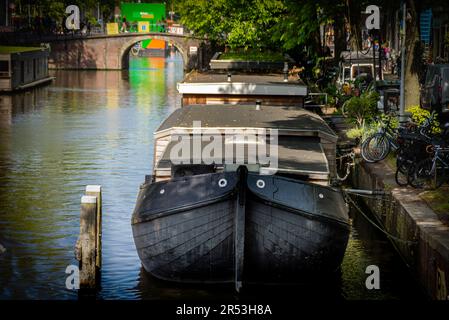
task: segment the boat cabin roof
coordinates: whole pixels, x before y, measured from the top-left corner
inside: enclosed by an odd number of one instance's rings
[[[330,173],[327,159],[321,145],[319,137],[306,137],[280,136],[277,143],[277,155],[270,154],[270,142],[266,140],[266,156],[270,159],[275,156],[277,161],[277,170],[278,172],[302,175],[324,180],[328,179]],[[201,152],[198,159],[194,158],[191,154],[183,155],[178,155],[177,160],[178,163],[189,164],[195,163],[200,164],[209,164],[213,163],[218,166],[223,166],[225,162],[231,159],[225,159],[223,154],[212,156],[217,156],[218,161],[211,156],[204,158],[205,154]],[[178,152],[173,149],[178,143],[178,141],[171,141],[167,146],[157,166],[157,170],[170,170],[172,165],[171,156],[173,152]],[[232,163],[248,163],[248,154],[252,153],[254,159],[257,154],[257,150],[246,147],[241,155],[236,156],[236,149],[234,144]],[[225,138],[221,142],[221,150],[226,150],[228,142]],[[211,142],[209,141],[201,141],[201,151]],[[193,150],[193,140],[188,138],[191,146],[188,150]],[[268,164],[261,164],[260,167],[268,167]]]
[[[188,105],[176,110],[161,124],[156,133],[165,130],[173,128],[192,128],[194,121],[201,121],[201,128],[253,128],[278,129],[280,134],[287,134],[286,131],[291,132],[311,132],[322,133],[332,140],[336,141],[337,137],[335,133],[321,117],[314,113],[298,107],[270,106],[262,105],[259,110],[253,105]]]
[[[231,81],[228,81],[228,73],[219,73],[214,71],[212,72],[193,72],[186,75],[184,81],[177,84],[178,91],[182,94],[202,94],[233,95],[263,95],[274,96],[278,95],[289,96],[307,96],[307,86],[303,83],[291,77],[284,81],[284,75],[280,73],[257,74],[239,73],[231,73]]]
[[[45,48],[39,47],[31,47],[13,46],[0,46],[0,54],[11,54],[27,52],[34,51],[39,51],[46,50]]]
[[[289,78],[289,82],[284,82],[284,75],[281,73],[239,73],[231,72],[231,82],[257,83],[260,84],[279,84],[295,86],[296,85],[301,85],[305,86],[305,84],[296,79]],[[210,83],[227,82],[227,72],[220,72],[215,71],[203,72],[194,71],[188,74],[187,74],[183,82],[190,83]]]

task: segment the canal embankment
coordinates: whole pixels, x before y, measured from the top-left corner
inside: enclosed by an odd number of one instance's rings
[[[395,180],[395,172],[388,158],[382,162],[374,163],[367,163],[361,157],[357,156],[348,183],[357,189],[376,190],[384,191],[383,196],[369,196],[359,197],[360,201],[368,208],[377,221],[373,221],[387,234],[397,252],[407,266],[413,276],[421,286],[430,299],[449,300],[449,226],[444,221],[435,206],[430,206],[426,200],[425,192],[409,187],[399,187]],[[339,136],[338,148],[343,151],[353,150],[356,155],[361,153],[355,141],[347,137],[346,133],[350,126],[342,115],[333,115],[324,117]]]
[[[371,210],[377,221],[388,234],[392,235],[390,239],[397,251],[430,298],[434,299],[445,300],[449,299],[448,291],[449,285],[449,227],[440,220],[437,213],[422,198],[418,190],[407,187],[398,187],[394,178],[394,172],[387,161],[376,163],[367,163],[361,159],[358,159],[353,169],[352,176],[352,185],[356,188],[374,190],[384,190],[385,194],[381,197],[361,197],[362,201]]]

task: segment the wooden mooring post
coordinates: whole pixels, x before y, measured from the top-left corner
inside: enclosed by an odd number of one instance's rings
[[[95,196],[97,199],[96,223],[96,262],[97,274],[101,267],[102,261],[102,255],[101,251],[102,247],[102,202],[101,185],[87,185],[86,188],[86,196]]]
[[[79,275],[80,285],[80,289],[98,289],[100,282],[101,254],[101,245],[102,221],[101,217],[102,213],[102,207],[101,186],[97,185],[90,185],[86,187],[86,195],[82,196],[81,201],[80,226],[80,234],[76,245],[75,252],[76,257],[79,262],[79,266],[80,270]]]

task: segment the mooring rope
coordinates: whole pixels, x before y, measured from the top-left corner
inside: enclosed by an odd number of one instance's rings
[[[354,152],[352,152],[336,157],[336,160],[340,160],[346,158],[353,158],[354,156]]]
[[[415,241],[405,240],[397,237],[386,231],[367,216],[363,211],[355,202],[347,192],[346,194],[349,202],[361,213],[364,218],[376,228],[386,235],[388,237],[398,242],[404,243],[409,245],[418,243]]]
[[[351,158],[351,162],[347,162],[346,165],[346,172],[344,176],[342,177],[341,178],[339,174],[337,169],[336,171],[336,175],[338,180],[340,181],[344,181],[349,177],[351,170],[350,170],[353,165],[354,167],[355,161],[354,163],[355,156],[354,152],[351,152],[344,155],[337,157],[336,156],[336,161],[340,161],[340,167],[342,164],[342,160],[345,158]]]
[[[347,163],[346,166],[346,172],[344,176],[342,177],[341,178],[339,174],[337,170],[336,172],[337,178],[339,181],[344,181],[349,177],[351,170],[350,172],[350,168],[355,164],[351,163]]]
[[[349,194],[353,194],[358,196],[370,199],[377,200],[379,199],[379,195],[373,195],[361,194],[356,192],[352,192],[346,189],[344,191]],[[394,200],[386,199],[384,197],[383,201],[388,202],[394,202]]]

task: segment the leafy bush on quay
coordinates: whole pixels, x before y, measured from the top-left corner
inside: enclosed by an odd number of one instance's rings
[[[355,124],[359,128],[365,127],[365,125],[371,123],[377,113],[377,102],[379,99],[379,94],[374,91],[368,91],[363,93],[359,96],[354,96],[347,100],[343,105],[344,112],[348,118],[349,122]]]
[[[411,113],[411,120],[419,125],[423,124],[426,120],[431,114],[428,110],[424,109],[419,106],[410,106],[406,111]],[[432,132],[435,133],[440,133],[441,131],[439,122],[436,113],[435,115],[435,119],[433,123],[432,124]]]

